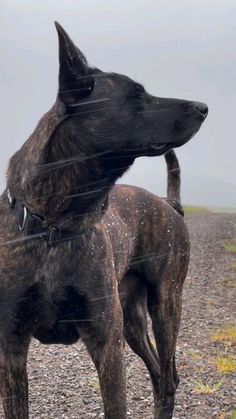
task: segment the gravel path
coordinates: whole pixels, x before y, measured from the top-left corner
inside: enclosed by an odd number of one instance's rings
[[[236,256],[228,253],[224,250],[222,244],[236,237],[236,214],[201,214],[185,217],[190,231],[192,247],[192,254],[189,272],[184,291],[182,324],[177,347],[177,365],[181,381],[176,398],[175,419],[209,419],[214,418],[221,419],[228,418],[227,414],[234,409],[233,400],[236,405],[236,376],[232,374],[225,375],[221,384],[222,375],[216,370],[215,359],[227,352],[227,356],[235,352],[235,346],[226,346],[221,343],[217,344],[211,341],[211,336],[218,328],[222,328],[228,325],[235,325],[236,301],[236,271],[229,267],[236,262]],[[33,340],[30,350],[28,365],[30,388],[30,414],[32,419],[78,419],[103,418],[98,382],[95,370],[82,343],[66,347],[54,345],[46,347]],[[126,347],[126,361],[128,404],[128,417],[136,419],[152,419],[152,396],[149,376],[143,364],[130,350]],[[195,387],[198,380],[213,387],[219,383],[219,389],[211,394],[198,394]],[[3,412],[0,407],[0,418]]]

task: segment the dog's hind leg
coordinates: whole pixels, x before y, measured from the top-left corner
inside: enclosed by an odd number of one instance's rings
[[[5,346],[2,341],[0,344],[0,393],[2,400],[5,419],[28,419],[29,416],[28,411],[28,383],[26,367],[27,354],[29,342],[30,341],[19,344],[18,338],[15,342],[10,342]]]
[[[143,360],[149,372],[152,381],[154,398],[158,397],[160,390],[160,370],[158,356],[157,352],[152,343],[148,334],[147,313],[147,293],[146,286],[141,281],[139,277],[132,273],[130,273],[125,275],[121,283],[119,288],[123,311],[124,321],[124,336],[131,349]]]
[[[155,419],[166,419],[171,418],[174,406],[174,402],[175,392],[179,381],[175,365],[175,350],[177,334],[178,333],[179,317],[177,313],[174,314],[176,320],[172,321],[168,316],[168,311],[170,306],[168,305],[164,308],[165,301],[162,305],[149,305],[149,312],[152,319],[152,325],[159,356],[161,381],[160,398],[155,408]]]
[[[148,308],[152,321],[152,325],[159,357],[161,380],[160,398],[155,407],[155,419],[167,419],[172,417],[174,406],[174,401],[176,389],[179,381],[175,365],[175,354],[176,342],[179,329],[181,314],[181,305],[182,287],[185,274],[179,274],[177,279],[175,273],[170,269],[162,275],[158,282],[148,284]]]

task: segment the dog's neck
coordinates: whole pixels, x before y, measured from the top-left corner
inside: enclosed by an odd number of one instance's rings
[[[45,141],[45,137],[49,138],[52,134],[50,130],[50,125],[55,125],[55,115],[54,108],[42,118],[34,132],[19,151],[12,157],[8,171],[8,186],[13,196],[17,197],[31,212],[46,217],[49,223],[60,224],[62,219],[64,225],[67,219],[71,221],[73,217],[81,221],[88,214],[96,214],[100,216],[104,210],[109,191],[116,181],[129,167],[134,161],[133,157],[109,153],[97,153],[84,142],[82,136],[76,144],[72,135],[62,126],[59,135],[55,137],[50,145]],[[59,117],[56,123],[60,123]]]

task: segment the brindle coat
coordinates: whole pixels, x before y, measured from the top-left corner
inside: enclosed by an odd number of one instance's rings
[[[12,195],[33,213],[41,215],[48,230],[54,225],[62,231],[69,230],[75,238],[48,245],[47,239],[39,240],[28,227],[20,232],[13,213],[9,208],[6,191],[0,199],[0,390],[6,419],[28,419],[28,397],[26,365],[28,349],[32,335],[43,343],[71,344],[82,338],[97,368],[104,405],[105,417],[111,419],[124,419],[126,415],[126,393],[123,360],[124,345],[123,336],[131,347],[144,361],[149,371],[153,385],[155,418],[164,419],[171,417],[174,404],[174,396],[178,380],[174,357],[176,341],[180,322],[182,289],[188,266],[189,254],[188,232],[181,216],[167,202],[142,189],[129,186],[113,186],[116,179],[124,173],[138,156],[163,154],[172,147],[177,147],[188,141],[200,127],[207,114],[206,104],[181,100],[157,98],[148,94],[142,86],[124,76],[112,73],[104,73],[88,66],[86,59],[58,23],[59,41],[59,92],[55,105],[41,120],[33,133],[18,152],[11,158],[7,176],[7,187]],[[146,315],[147,309],[151,317],[157,350],[153,346],[148,336]]]

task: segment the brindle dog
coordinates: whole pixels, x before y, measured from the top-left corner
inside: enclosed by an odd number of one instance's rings
[[[188,266],[189,254],[189,242],[187,230],[182,218],[167,202],[144,190],[129,186],[113,186],[115,182],[133,163],[136,157],[161,155],[171,148],[183,145],[198,131],[207,114],[207,106],[199,102],[155,97],[147,93],[142,86],[123,75],[108,73],[89,67],[85,58],[60,25],[56,24],[59,37],[59,91],[55,104],[42,118],[33,133],[18,152],[11,158],[7,175],[7,188],[0,198],[0,247],[0,390],[6,419],[28,419],[28,388],[26,366],[28,348],[32,337],[46,344],[56,343],[71,344],[82,338],[97,368],[104,405],[105,417],[111,419],[124,419],[126,415],[126,392],[123,360],[124,344],[123,335],[131,348],[145,361],[153,384],[155,418],[166,419],[172,416],[175,390],[178,383],[174,354],[180,319],[182,287]],[[157,350],[153,346],[148,336],[146,315],[147,309],[151,317]]]

